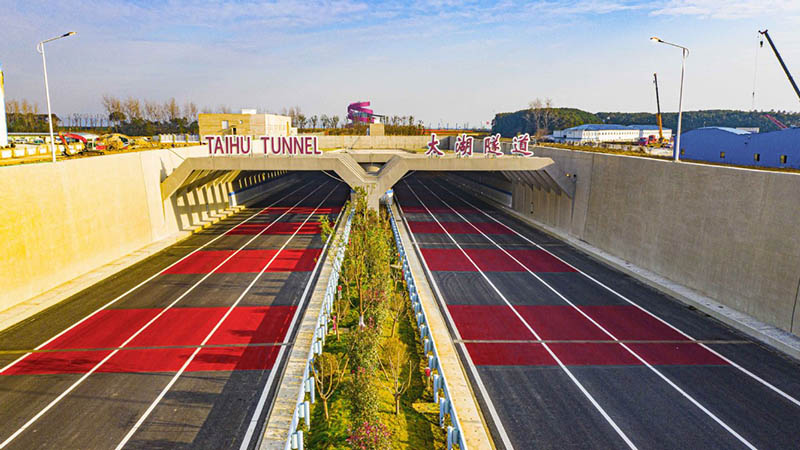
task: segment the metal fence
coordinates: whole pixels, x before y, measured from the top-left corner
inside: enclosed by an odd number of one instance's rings
[[[420,336],[427,359],[427,367],[426,374],[431,375],[433,380],[433,387],[434,401],[439,407],[439,425],[444,427],[446,416],[450,417],[451,425],[447,427],[447,446],[448,450],[457,444],[461,450],[467,450],[467,446],[464,440],[457,414],[452,400],[444,373],[440,365],[439,355],[428,324],[428,320],[419,298],[414,278],[409,266],[408,259],[399,232],[396,220],[392,211],[390,202],[386,202],[397,249],[402,263],[403,274],[407,284],[412,306],[420,332]]]
[[[351,210],[342,233],[339,247],[334,257],[332,271],[328,280],[321,310],[316,323],[311,347],[307,359],[303,374],[301,387],[298,393],[297,400],[284,450],[304,450],[304,441],[303,431],[297,429],[301,418],[309,430],[311,426],[311,418],[310,405],[315,402],[315,381],[311,374],[313,361],[316,356],[322,353],[328,330],[329,319],[333,308],[333,303],[337,287],[346,246],[348,242],[354,211]]]

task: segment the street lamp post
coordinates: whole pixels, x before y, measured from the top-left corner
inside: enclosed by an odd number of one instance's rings
[[[76,32],[72,31],[56,37],[39,42],[36,47],[37,51],[42,55],[46,96],[48,111],[48,118],[50,137],[50,144],[52,156],[52,161],[56,163],[56,153],[54,141],[53,123],[52,116],[48,82],[46,66],[46,62],[44,44],[58,39],[74,35]]]
[[[683,46],[668,42],[656,37],[650,37],[651,41],[666,44],[681,49],[682,53],[681,80],[680,84],[679,105],[677,135],[675,136],[674,155],[674,161],[679,162],[680,148],[680,139],[682,124],[682,101],[684,80],[685,66],[686,59],[689,53],[689,49]]]

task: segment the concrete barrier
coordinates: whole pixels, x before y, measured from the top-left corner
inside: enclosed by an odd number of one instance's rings
[[[513,208],[528,217],[608,253],[698,292],[722,304],[791,333],[800,334],[800,213],[800,174],[688,163],[678,164],[664,160],[536,147],[536,155],[552,158],[562,170],[577,178],[573,199],[557,192],[549,192],[512,182]]]
[[[239,187],[237,179],[243,176],[238,173],[209,174],[186,186],[165,202],[161,200],[160,183],[185,157],[202,155],[207,151],[204,146],[180,150],[157,150],[60,161],[56,163],[15,165],[0,168],[0,257],[0,311],[4,310],[156,241],[207,223],[229,208],[228,193]]]

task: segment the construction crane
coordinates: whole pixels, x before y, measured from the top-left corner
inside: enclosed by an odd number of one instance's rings
[[[767,118],[769,120],[780,129],[785,129],[789,128],[789,127],[781,122],[776,118],[768,114],[763,114],[763,117]]]
[[[660,109],[660,103],[658,87],[657,79],[657,75],[658,74],[654,73],[654,81],[656,97],[657,107],[657,121],[659,133],[659,144],[663,144],[664,141],[661,110]]]
[[[778,60],[782,68],[789,80],[793,88],[799,99],[800,99],[800,90],[794,80],[786,65],[768,33],[768,30],[758,32],[763,36],[765,36]],[[760,46],[763,47],[763,40],[760,41]]]

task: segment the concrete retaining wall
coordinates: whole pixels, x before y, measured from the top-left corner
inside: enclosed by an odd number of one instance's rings
[[[514,209],[536,220],[582,240],[602,250],[699,292],[723,304],[795,334],[800,334],[800,201],[800,175],[689,163],[675,163],[661,160],[537,147],[535,155],[553,158],[565,172],[577,175],[574,200],[562,194],[550,193],[513,183]]]
[[[253,174],[209,174],[203,181],[180,191],[168,201],[161,202],[160,181],[179,165],[183,157],[205,155],[205,146],[177,150],[157,150],[78,159],[54,163],[29,164],[0,168],[0,300],[1,311],[158,240],[199,225],[228,208],[228,192],[248,184]]]

